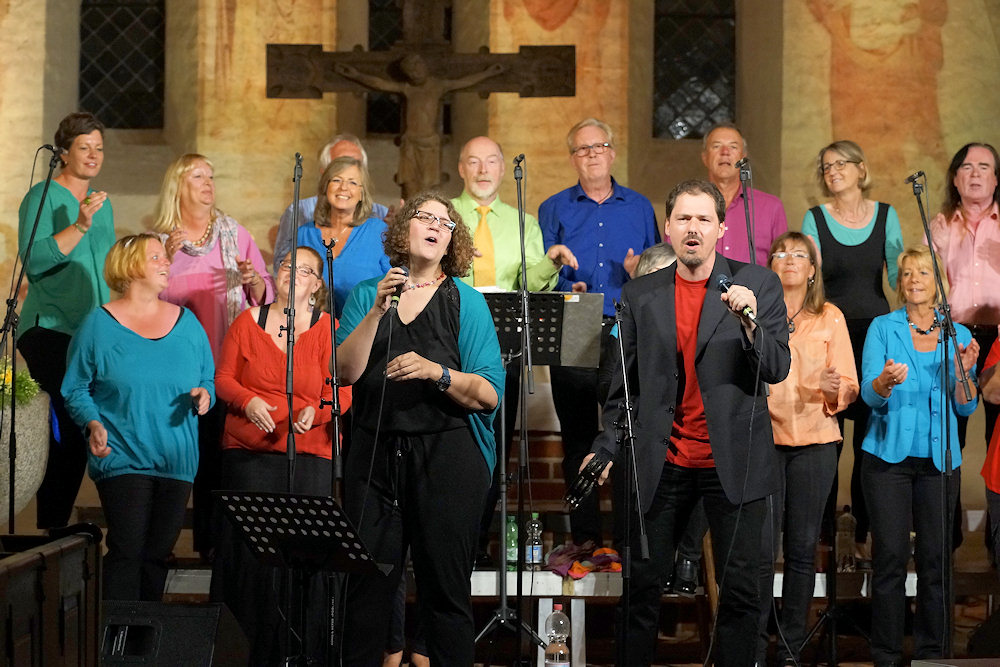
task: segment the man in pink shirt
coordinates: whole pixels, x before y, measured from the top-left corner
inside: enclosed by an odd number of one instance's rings
[[[1000,159],[994,146],[983,143],[971,143],[962,147],[953,158],[947,171],[947,191],[941,211],[929,224],[934,249],[939,255],[950,285],[949,299],[954,320],[967,326],[980,345],[981,351],[976,370],[981,372],[985,357],[997,337],[1000,320],[1000,292],[996,289],[1000,281],[1000,189],[998,185],[998,165]],[[1000,410],[999,406],[984,401],[986,420],[986,439],[988,443]],[[967,420],[959,418],[959,437],[964,446]]]
[[[788,229],[786,215],[781,201],[773,195],[751,188],[749,200],[751,214],[754,221],[754,260],[750,255],[744,200],[745,193],[737,165],[738,161],[747,156],[747,144],[739,129],[732,123],[721,123],[713,127],[705,136],[703,143],[702,160],[707,170],[708,180],[716,186],[723,195],[726,205],[726,230],[724,236],[719,238],[717,249],[724,257],[744,262],[754,262],[761,266],[767,266],[770,247],[773,241]]]

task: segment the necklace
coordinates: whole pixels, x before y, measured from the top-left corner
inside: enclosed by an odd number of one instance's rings
[[[203,246],[207,241],[210,237],[213,229],[214,224],[214,220],[210,220],[208,224],[204,233],[197,241],[193,242],[193,245],[198,246]]]
[[[842,210],[835,202],[833,205],[833,209],[841,218],[844,223],[851,225],[859,225],[866,222],[871,217],[868,213],[868,205],[867,201],[862,201],[861,214],[856,218],[848,217],[846,210]]]
[[[432,280],[425,282],[416,284],[412,283],[407,283],[407,289],[411,290],[425,287],[433,285],[444,278],[445,278],[445,274],[443,271],[438,277]]]
[[[804,307],[804,302],[803,304],[790,319],[786,316],[786,320],[789,334],[794,333],[796,326],[794,320],[797,315],[801,313]]]
[[[907,313],[907,320],[910,327],[920,335],[930,335],[939,325],[936,310],[934,314],[934,319],[928,329],[924,330],[919,328],[912,320],[908,312]]]

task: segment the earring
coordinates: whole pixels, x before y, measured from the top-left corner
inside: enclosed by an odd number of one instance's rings
[[[814,276],[810,276],[808,280],[808,285],[811,286],[815,283],[815,278]]]
[[[316,302],[316,298],[315,293],[312,293],[309,298],[308,302],[310,307],[314,307]]]

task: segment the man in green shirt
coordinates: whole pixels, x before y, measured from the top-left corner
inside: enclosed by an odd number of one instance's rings
[[[472,273],[462,279],[476,288],[492,287],[507,291],[519,289],[521,260],[518,209],[501,201],[497,195],[505,172],[505,163],[501,147],[488,137],[480,136],[468,141],[461,150],[458,171],[464,182],[464,190],[452,202],[473,236],[476,252]],[[527,283],[529,291],[547,291],[556,286],[559,270],[564,263],[578,269],[576,257],[565,245],[553,245],[546,255],[540,228],[536,217],[525,214],[525,256]],[[508,456],[517,414],[520,364],[513,362],[507,367],[505,390],[505,442],[501,441],[499,410],[494,425],[498,456]],[[499,495],[499,467],[497,465],[482,520],[476,562],[479,567],[488,566],[493,562],[487,552],[490,526]]]

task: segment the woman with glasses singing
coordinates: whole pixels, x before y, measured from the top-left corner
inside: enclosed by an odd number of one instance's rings
[[[843,440],[836,416],[855,400],[859,390],[856,367],[845,318],[838,307],[826,301],[815,246],[800,232],[785,232],[772,243],[769,266],[779,276],[783,289],[792,359],[787,379],[771,387],[768,406],[782,473],[782,491],[774,496],[772,531],[764,535],[766,573],[760,590],[771,591],[774,565],[780,531],[784,528],[785,543],[779,642],[777,647],[778,665],[800,665],[799,649],[805,637],[807,617],[814,590],[815,554],[825,506],[837,470],[838,444]],[[772,605],[771,595],[762,595],[761,640],[757,650],[763,665],[768,643],[767,624]]]
[[[279,264],[275,302],[244,311],[232,324],[224,340],[216,374],[216,392],[228,407],[222,443],[222,488],[246,491],[287,492],[287,443],[289,422],[285,375],[287,335],[284,331],[291,281],[290,254]],[[293,423],[297,455],[293,493],[326,496],[331,492],[331,408],[320,403],[332,398],[332,387],[327,383],[331,346],[329,315],[320,310],[324,289],[319,275],[323,261],[312,248],[299,248],[296,258]],[[217,555],[213,565],[211,600],[229,604],[253,646],[251,664],[269,665],[281,663],[284,655],[280,641],[280,571],[260,564],[227,523],[221,529]],[[305,654],[323,662],[323,623],[317,620],[308,625],[313,631],[305,640]],[[318,577],[308,586],[310,609],[318,620],[324,616],[322,589]],[[345,409],[350,405],[351,389],[340,389],[341,407]],[[309,306],[316,296],[319,304]]]
[[[846,319],[857,367],[861,367],[861,356],[867,331],[873,318],[888,313],[889,306],[883,290],[883,272],[887,270],[890,287],[895,288],[897,278],[896,259],[903,247],[899,218],[891,205],[867,198],[872,185],[872,177],[861,148],[851,140],[834,141],[820,151],[817,158],[817,179],[823,193],[833,199],[829,203],[814,207],[805,215],[801,231],[814,241],[821,256],[821,269],[827,298],[841,309]],[[851,484],[852,507],[857,523],[855,534],[856,556],[864,565],[871,562],[867,541],[869,523],[860,480],[861,445],[870,411],[863,401],[857,400],[839,416],[841,431],[845,418],[854,420],[853,441],[854,457]]]
[[[339,317],[349,293],[360,281],[387,273],[391,266],[383,248],[383,236],[387,224],[381,219],[372,215],[373,193],[367,169],[355,158],[345,156],[333,160],[324,172],[319,183],[315,220],[298,228],[298,244],[314,248],[325,260],[326,254],[325,245],[332,240],[336,242],[333,248],[334,292],[335,315]],[[320,276],[327,278],[325,271]]]
[[[383,277],[363,281],[353,290],[345,306],[339,332],[338,368],[344,383],[354,385],[354,434],[345,469],[345,504],[377,562],[394,565],[389,575],[350,576],[347,593],[344,664],[380,664],[390,615],[407,547],[411,548],[420,614],[431,664],[472,665],[474,652],[470,581],[480,519],[496,457],[492,423],[505,378],[493,321],[483,296],[460,280],[472,264],[473,246],[470,233],[447,197],[425,193],[411,198],[389,225],[384,247],[394,267]],[[409,266],[409,275],[397,267]]]

